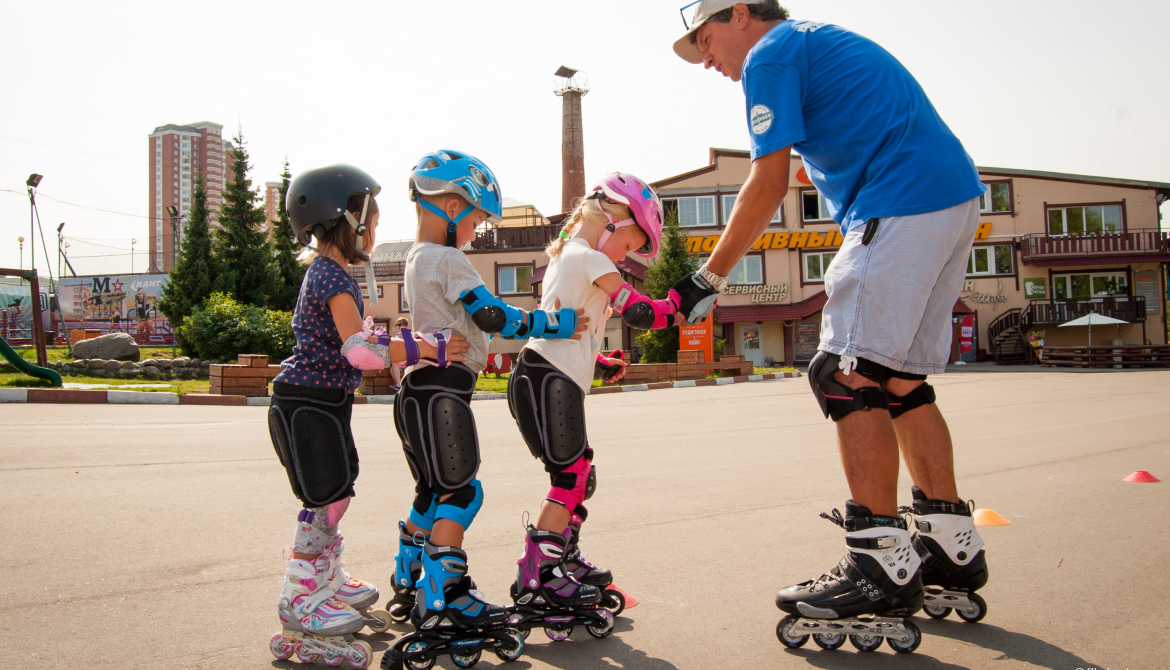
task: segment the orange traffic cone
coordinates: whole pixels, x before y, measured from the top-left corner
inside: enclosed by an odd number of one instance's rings
[[[612,584],[609,588],[613,589],[621,593],[625,601],[625,609],[630,609],[637,606],[639,601],[633,596],[624,590]]]
[[[1145,483],[1156,483],[1162,481],[1145,471],[1136,471],[1123,479],[1124,482]]]
[[[1002,526],[1011,525],[1011,522],[993,510],[980,508],[975,510],[973,514],[974,520],[974,525],[979,526]]]

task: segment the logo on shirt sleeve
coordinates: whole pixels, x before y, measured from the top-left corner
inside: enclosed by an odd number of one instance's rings
[[[752,132],[757,135],[761,135],[767,131],[772,124],[774,116],[772,111],[766,105],[754,105],[750,111],[750,121]]]

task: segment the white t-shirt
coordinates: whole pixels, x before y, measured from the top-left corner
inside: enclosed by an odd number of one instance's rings
[[[605,323],[605,312],[608,296],[594,284],[595,280],[609,273],[618,273],[618,268],[604,254],[591,248],[586,240],[579,238],[570,238],[565,243],[560,254],[551,260],[545,275],[541,309],[551,310],[556,299],[560,299],[560,309],[582,309],[589,319],[588,330],[581,333],[582,339],[533,339],[524,347],[534,350],[572,379],[585,391],[592,385],[597,355],[600,351]]]

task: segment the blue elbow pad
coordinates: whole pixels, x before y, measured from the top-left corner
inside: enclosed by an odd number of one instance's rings
[[[493,334],[498,333],[504,337],[526,338],[528,330],[528,315],[525,311],[508,304],[488,291],[483,285],[460,295],[460,302],[479,328],[485,332]]]
[[[571,339],[577,327],[577,317],[576,310],[565,308],[556,311],[534,310],[531,314],[532,325],[529,336],[534,338],[555,339]]]

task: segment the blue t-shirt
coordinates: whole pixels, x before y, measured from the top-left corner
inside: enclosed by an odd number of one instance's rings
[[[835,25],[789,20],[779,23],[755,44],[745,60],[742,81],[746,99],[753,160],[791,145],[804,160],[807,175],[828,202],[831,216],[845,232],[871,218],[923,214],[948,208],[978,197],[985,190],[973,161],[933,107],[922,88],[902,64],[878,44]]]
[[[362,372],[350,365],[340,353],[343,344],[327,303],[330,298],[342,292],[348,292],[354,297],[360,314],[364,315],[364,306],[360,286],[345,269],[329,258],[318,256],[311,263],[305,275],[297,301],[292,321],[296,342],[291,356],[281,363],[282,370],[274,381],[305,387],[342,389],[352,393],[361,384]]]

